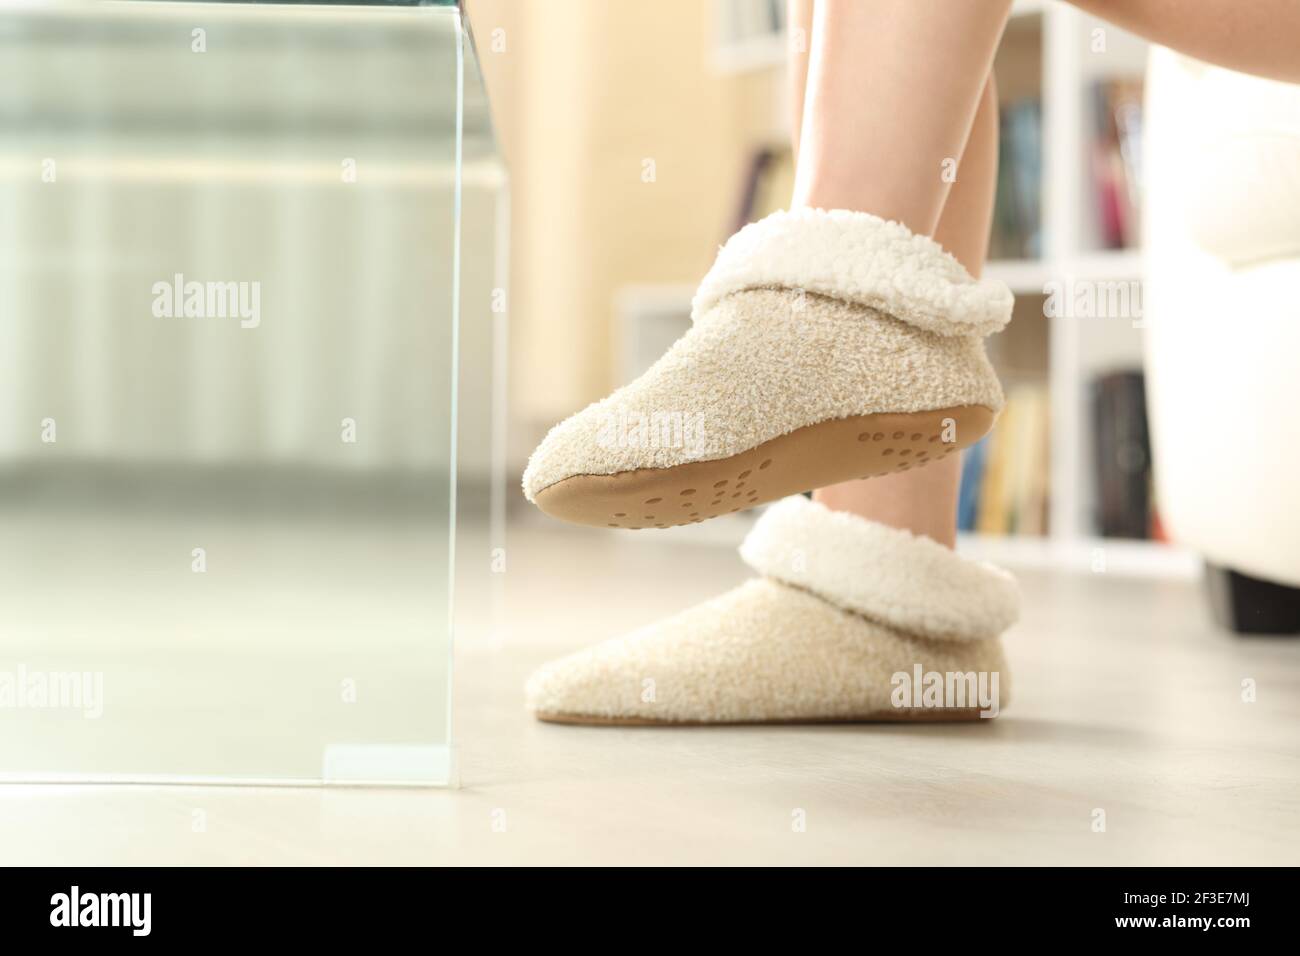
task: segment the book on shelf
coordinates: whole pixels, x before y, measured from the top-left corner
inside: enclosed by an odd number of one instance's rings
[[[761,146],[751,153],[743,176],[729,235],[733,234],[748,224],[759,220],[774,212],[788,207],[794,184],[794,160],[790,146]]]
[[[1041,102],[1036,98],[1023,98],[1001,105],[999,124],[999,163],[989,257],[997,259],[1032,259],[1041,257],[1042,135]]]
[[[1090,383],[1090,406],[1093,440],[1093,463],[1096,492],[1095,527],[1102,536],[1139,539],[1163,539],[1153,499],[1152,467],[1143,372],[1135,370],[1124,370],[1098,376]]]
[[[1091,165],[1100,241],[1103,247],[1115,249],[1135,247],[1139,243],[1143,114],[1142,109],[1142,81],[1138,79],[1103,79],[1093,83],[1092,97],[1095,126],[1091,149]]]
[[[1049,435],[1050,413],[1048,390],[1045,383],[1026,383],[1009,388],[1006,404],[993,431],[967,450],[964,455],[958,506],[958,530],[993,535],[1017,534],[1036,536],[1046,535],[1049,498]]]
[[[963,452],[958,507],[958,529],[964,531],[971,531],[975,529],[979,506],[979,496],[980,480],[985,468],[990,437],[986,435]]]

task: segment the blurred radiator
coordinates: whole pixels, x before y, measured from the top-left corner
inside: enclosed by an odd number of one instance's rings
[[[454,117],[431,91],[454,75],[419,28],[419,11],[133,5],[70,15],[29,10],[0,13],[0,249],[0,466],[53,455],[130,461],[267,463],[414,468],[447,464],[450,372],[429,364],[451,350],[455,227]],[[472,374],[489,374],[493,255],[503,177],[486,140],[486,103],[466,102],[462,279],[464,359]],[[257,291],[257,322],[233,314],[186,315],[182,303],[160,316],[159,289],[177,278]],[[470,469],[485,468],[486,443],[468,445]],[[205,52],[193,50],[193,29],[203,29]],[[40,440],[53,422],[58,442]],[[351,421],[356,442],[339,440]]]

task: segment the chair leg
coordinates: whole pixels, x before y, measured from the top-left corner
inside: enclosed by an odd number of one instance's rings
[[[1216,621],[1221,626],[1237,634],[1300,634],[1300,588],[1252,577],[1237,571],[1207,563],[1205,578],[1210,601]]]

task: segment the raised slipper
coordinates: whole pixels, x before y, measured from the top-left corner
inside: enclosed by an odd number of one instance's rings
[[[666,527],[699,521],[837,482],[918,468],[972,444],[989,430],[1003,402],[1002,390],[985,354],[983,337],[1000,330],[1009,319],[1013,296],[999,281],[976,280],[933,240],[864,212],[805,210],[778,212],[741,230],[723,247],[693,300],[691,329],[640,378],[554,427],[531,457],[523,479],[525,495],[546,513],[575,523],[618,528]]]
[[[836,511],[797,495],[772,507],[759,520],[741,547],[741,557],[761,575],[722,595],[652,625],[543,666],[526,682],[526,704],[538,719],[549,722],[616,725],[963,720],[995,716],[1008,701],[1009,681],[999,635],[1019,617],[1019,592],[1007,572],[963,558],[931,540]]]

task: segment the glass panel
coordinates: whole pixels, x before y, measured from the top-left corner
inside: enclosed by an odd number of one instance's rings
[[[228,779],[443,783],[449,779],[449,687],[461,34],[456,8],[131,3],[0,12],[0,435],[0,773],[16,779]]]

